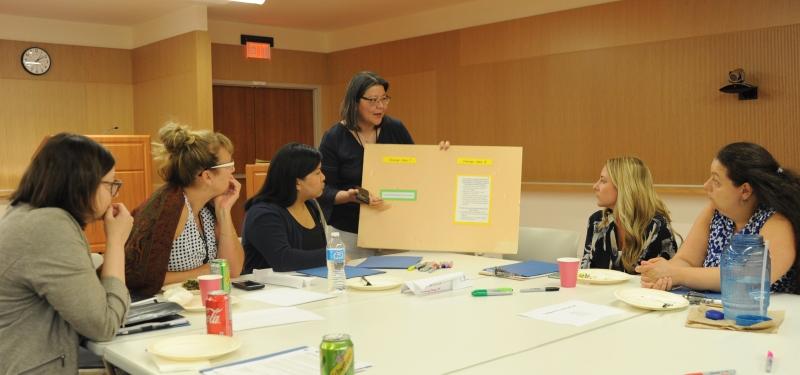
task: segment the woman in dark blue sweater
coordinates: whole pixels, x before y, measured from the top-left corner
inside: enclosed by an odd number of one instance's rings
[[[245,255],[243,273],[251,273],[253,269],[271,268],[279,272],[310,268],[326,265],[325,250],[326,246],[325,221],[316,200],[323,192],[325,184],[325,177],[321,170],[321,153],[312,147],[297,143],[291,143],[282,147],[272,159],[264,185],[259,192],[245,204],[246,211],[242,239]]]

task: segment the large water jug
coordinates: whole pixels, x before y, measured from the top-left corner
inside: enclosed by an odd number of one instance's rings
[[[765,246],[761,235],[735,234],[732,239],[729,247],[724,248],[720,262],[722,301],[725,319],[734,320],[740,315],[747,315],[766,316],[769,303],[771,264],[768,250]]]

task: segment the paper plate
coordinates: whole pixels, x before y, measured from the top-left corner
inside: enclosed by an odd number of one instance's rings
[[[644,288],[629,288],[615,291],[615,295],[618,299],[631,305],[637,307],[650,310],[671,310],[684,308],[689,305],[689,301],[680,295],[664,291]]]
[[[195,312],[201,312],[205,311],[205,307],[201,304],[201,295],[194,295],[191,301],[183,306],[186,311]],[[233,305],[237,304],[239,302],[239,298],[230,294],[230,304]]]
[[[393,289],[398,287],[403,283],[399,279],[389,276],[368,276],[367,280],[373,285],[367,286],[363,278],[353,278],[347,280],[346,285],[351,288],[359,290],[374,291]]]
[[[232,352],[238,349],[241,344],[236,338],[220,335],[187,335],[167,338],[153,342],[146,348],[149,353],[168,359],[188,361],[215,358]]]
[[[578,271],[578,280],[584,282],[592,284],[612,284],[625,282],[631,278],[631,275],[619,271],[608,269],[582,269]]]

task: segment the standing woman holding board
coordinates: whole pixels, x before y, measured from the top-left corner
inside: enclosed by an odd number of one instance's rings
[[[373,251],[356,247],[360,204],[379,208],[383,203],[382,199],[372,194],[361,202],[357,198],[358,189],[361,185],[362,179],[365,144],[414,144],[412,137],[401,121],[386,115],[391,98],[388,94],[389,83],[375,72],[363,71],[353,76],[348,85],[340,109],[340,119],[324,135],[320,145],[322,156],[322,171],[327,179],[323,195],[319,199],[323,206],[330,225],[340,232],[350,258],[358,258],[371,255]],[[440,147],[446,150],[450,142],[440,142]]]

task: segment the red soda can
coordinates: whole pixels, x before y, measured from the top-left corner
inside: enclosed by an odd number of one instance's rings
[[[206,312],[207,334],[220,335],[232,336],[232,321],[230,311],[230,298],[226,292],[222,290],[210,291],[206,300]]]

